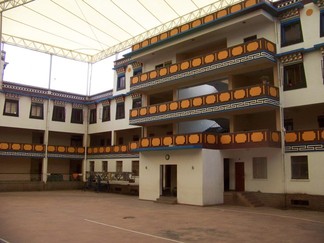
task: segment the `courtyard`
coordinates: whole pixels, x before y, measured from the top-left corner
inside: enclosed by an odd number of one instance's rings
[[[97,193],[90,191],[74,190],[76,191],[14,192],[0,193],[0,243],[7,243],[34,242],[32,243],[69,242],[147,242],[153,243],[164,242],[313,242],[324,242],[324,212],[320,212],[297,209],[284,210],[264,207],[252,208],[226,205],[203,207],[183,205],[169,205],[140,200],[135,196],[107,193]]]

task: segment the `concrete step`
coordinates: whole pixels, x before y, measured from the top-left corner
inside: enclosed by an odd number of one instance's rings
[[[176,197],[166,196],[159,196],[161,197],[157,198],[155,202],[157,203],[170,204],[177,204],[177,199]]]
[[[260,207],[265,205],[256,197],[251,193],[245,192],[238,192],[237,194],[239,199],[241,199],[246,206],[253,207]]]

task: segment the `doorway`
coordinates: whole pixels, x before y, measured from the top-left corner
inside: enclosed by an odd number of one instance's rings
[[[244,169],[244,162],[236,162],[235,165],[235,190],[238,191],[245,191],[245,186]]]
[[[71,180],[80,180],[79,174],[83,173],[82,172],[82,160],[70,160],[70,170]]]
[[[229,191],[230,189],[230,159],[226,158],[224,158],[224,191]]]
[[[31,177],[31,181],[41,181],[42,169],[42,159],[31,159],[31,164],[30,171]]]
[[[160,195],[163,196],[172,196],[176,197],[177,195],[177,165],[160,165],[160,175],[161,181],[160,179],[161,184]]]

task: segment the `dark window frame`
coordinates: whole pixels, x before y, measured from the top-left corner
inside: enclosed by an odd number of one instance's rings
[[[94,124],[97,123],[97,108],[92,108],[94,109],[90,109],[89,114],[89,122],[90,124]]]
[[[125,102],[118,102],[120,103],[116,103],[116,120],[123,119],[125,118]]]
[[[320,37],[324,37],[324,11],[321,11],[320,14]]]
[[[293,131],[294,129],[294,124],[293,119],[284,119],[284,127],[286,131]]]
[[[308,158],[307,154],[302,156],[291,156],[291,179],[300,179],[305,180],[309,179],[308,159]]]
[[[296,19],[281,23],[281,47],[283,47],[299,43],[303,42],[303,35],[301,23],[300,18]],[[287,35],[292,35],[291,33],[295,32],[297,28],[299,32],[297,37],[297,35],[292,37]]]
[[[293,90],[303,88],[307,88],[307,85],[305,71],[304,67],[303,62],[300,62],[284,66],[283,74],[284,76],[283,80],[284,82],[283,88],[285,92],[286,91]]]
[[[63,106],[58,106],[54,105],[53,110],[52,117],[52,121],[65,122],[65,118],[66,116],[65,111],[65,107]]]
[[[253,179],[268,179],[268,166],[267,157],[253,157],[252,165],[253,171]]]
[[[44,118],[44,107],[43,103],[31,103],[30,113],[29,118],[35,119],[39,119],[43,120]],[[33,115],[33,108],[38,109],[39,107],[40,111],[40,115]],[[38,113],[37,111],[36,113]]]
[[[133,110],[134,108],[138,108],[142,107],[142,99],[140,98],[134,98],[132,102],[132,106]]]
[[[117,91],[122,90],[126,88],[126,79],[125,75],[120,75],[122,76],[118,76],[117,81]]]
[[[83,124],[83,109],[81,108],[72,108],[71,119],[71,123],[79,124]]]
[[[104,107],[103,105],[102,116],[102,120],[103,122],[108,121],[110,121],[110,113],[111,113],[110,109],[110,105],[105,105]]]
[[[9,99],[5,99],[4,109],[3,111],[3,115],[10,116],[18,117],[19,115],[19,100]],[[12,108],[11,106],[14,105],[15,105],[15,110],[13,113]],[[11,111],[6,111],[8,110],[7,106],[9,106],[10,104],[10,109],[9,110]]]

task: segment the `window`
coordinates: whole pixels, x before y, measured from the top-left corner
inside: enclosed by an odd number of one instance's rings
[[[138,108],[142,106],[142,103],[141,98],[136,98],[134,99],[133,100],[132,106],[133,110],[134,108]]]
[[[324,12],[321,12],[320,15],[320,37],[323,37],[324,35]]]
[[[121,173],[123,169],[123,162],[121,161],[116,161],[116,171],[117,173]]]
[[[76,136],[71,136],[71,143],[70,141],[71,146],[78,147],[82,147],[83,145],[83,136],[75,135]]]
[[[122,103],[117,103],[116,112],[116,119],[124,119],[125,117],[125,111],[124,102],[120,102]]]
[[[324,128],[324,115],[319,115],[321,116],[318,116],[317,120],[318,118],[318,121],[319,128]]]
[[[303,88],[307,87],[303,63],[296,63],[298,64],[294,64],[287,66],[284,67],[284,91],[296,89]]]
[[[120,90],[125,89],[125,76],[123,75],[124,76],[119,76],[117,82],[117,90]]]
[[[163,63],[157,65],[156,64],[155,69],[162,68],[163,67]]]
[[[17,116],[17,117],[19,116],[19,112],[18,107],[19,107],[18,102],[18,100],[12,100],[6,99],[5,101],[4,112],[3,110],[3,115],[12,116]]]
[[[298,43],[303,42],[303,38],[301,24],[299,19],[297,20],[289,21],[289,22],[281,24],[281,45],[282,47]]]
[[[95,108],[93,109],[91,109],[90,112],[90,121],[89,119],[90,124],[93,124],[97,122],[97,109]]]
[[[142,68],[141,68],[134,70],[134,71],[133,75],[136,76],[134,75],[138,75],[142,73]]]
[[[103,123],[105,121],[110,121],[110,105],[105,105],[107,106],[103,106],[103,110],[102,119]]]
[[[39,103],[32,103],[31,105],[30,114],[30,118],[39,119],[43,119],[43,104]]]
[[[52,120],[55,121],[65,122],[65,107],[59,106],[54,106],[53,111],[53,113]]]
[[[75,123],[82,124],[83,122],[83,109],[73,108],[72,110],[71,123]]]
[[[267,179],[267,158],[265,157],[256,157],[254,158],[253,159],[253,178],[256,179]]]
[[[132,170],[133,176],[139,176],[139,161],[132,161]]]
[[[108,172],[108,162],[106,161],[102,161],[102,172]]]
[[[291,156],[291,178],[294,179],[307,179],[309,178],[308,171],[308,157],[306,156]]]
[[[95,166],[94,165],[94,161],[90,161],[90,172],[94,172]]]
[[[258,39],[257,38],[257,35],[252,35],[254,36],[251,36],[244,38],[244,42],[248,42],[254,40]]]
[[[284,127],[286,131],[292,131],[294,129],[293,126],[293,119],[284,119]]]

